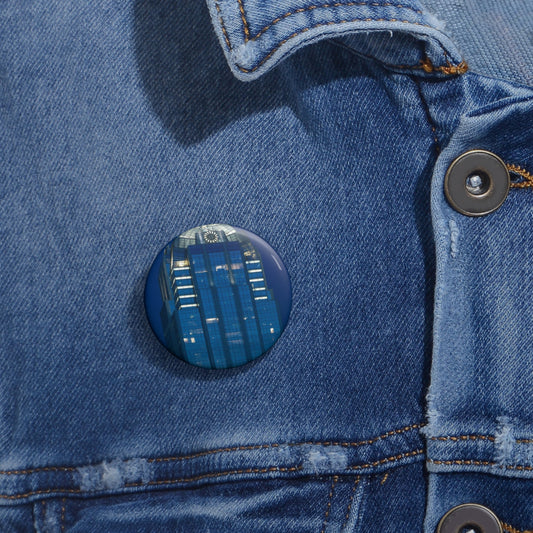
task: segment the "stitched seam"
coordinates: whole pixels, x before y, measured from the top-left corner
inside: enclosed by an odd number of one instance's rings
[[[370,54],[363,53],[348,46],[343,43],[336,40],[331,40],[332,43],[345,49],[357,56],[376,61],[389,68],[406,69],[419,69],[429,73],[436,72],[443,72],[447,74],[463,74],[469,69],[468,64],[464,60],[456,66],[454,66],[449,62],[448,55],[443,48],[443,52],[446,58],[447,64],[448,65],[435,67],[429,58],[421,59],[417,65],[410,65],[389,63],[377,57]],[[455,72],[450,72],[451,68]]]
[[[445,74],[450,75],[454,75],[461,74],[465,73],[468,69],[467,63],[463,60],[458,65],[454,65],[450,62],[449,57],[445,49],[443,47],[443,53],[445,57],[446,61],[446,66],[435,67],[429,57],[426,57],[422,62],[422,68],[425,72],[430,73],[435,71],[439,71]]]
[[[312,26],[301,29],[280,42],[277,46],[254,67],[249,69],[237,65],[238,69],[245,73],[253,72],[266,62],[281,46],[293,38],[312,29],[323,26],[336,25],[355,22],[398,22],[406,24],[411,24],[434,29],[433,26],[416,22],[405,20],[380,18],[376,19],[370,18],[356,18],[356,19],[336,21],[332,21],[324,23],[319,23]],[[461,74],[467,71],[468,66],[464,60],[456,66],[452,65],[435,67],[428,58],[422,62],[422,65],[409,67],[408,65],[404,68],[420,68],[427,72],[440,72],[449,75]]]
[[[514,164],[506,164],[507,169],[512,172],[521,176],[526,181],[520,182],[511,182],[511,187],[516,188],[520,188],[533,187],[533,175],[526,170],[519,166]]]
[[[497,466],[501,469],[517,470],[522,471],[529,471],[533,470],[533,466],[527,465],[501,465],[497,462],[474,460],[441,460],[427,459],[428,462],[439,465],[472,465],[493,466]]]
[[[246,41],[247,43],[250,38],[249,27],[246,17],[242,0],[238,0],[239,8],[243,25],[245,36],[245,43]]]
[[[413,80],[417,88],[418,93],[426,116],[427,121],[432,131],[433,135],[433,143],[435,151],[438,156],[441,150],[437,134],[437,128],[435,123],[431,115],[428,103],[427,103],[422,91],[421,87],[418,81],[413,77]]]
[[[415,69],[421,69],[428,73],[438,72],[442,73],[446,75],[459,75],[463,74],[468,71],[468,64],[463,60],[457,65],[450,64],[446,66],[439,66],[435,67],[432,63],[430,59],[427,57],[420,61],[420,65],[386,65],[389,66],[398,68]],[[444,54],[446,52],[443,50]]]
[[[387,480],[389,476],[389,472],[387,472],[384,476],[380,483],[380,485],[384,485],[384,484]]]
[[[148,458],[147,462],[183,461],[218,453],[240,451],[276,448],[283,446],[289,446],[294,447],[310,445],[356,447],[364,445],[371,445],[379,441],[393,436],[424,427],[426,424],[413,424],[402,428],[389,431],[379,436],[370,439],[354,442],[318,441],[311,441],[281,444],[279,443],[273,443],[257,445],[250,445],[229,447],[214,449],[183,456],[168,457]],[[49,467],[40,467],[32,469],[0,471],[0,475],[30,474],[35,472],[46,471],[76,471],[80,467],[58,466],[51,466]]]
[[[217,0],[214,1],[214,2],[217,12],[219,20],[226,44],[229,50],[231,51],[232,49],[224,22],[222,16],[220,7]]]
[[[82,493],[82,489],[70,489],[55,488],[49,489],[32,491],[25,493],[21,494],[11,495],[0,494],[0,498],[5,499],[13,500],[15,499],[19,499],[27,497],[38,494],[47,494],[60,492],[63,493]]]
[[[416,450],[396,455],[396,456],[389,457],[373,462],[360,465],[354,465],[346,467],[347,470],[356,470],[369,468],[392,462],[398,461],[405,458],[420,455],[424,453],[424,449],[418,449]]]
[[[532,533],[532,531],[530,530],[525,530],[523,531],[516,528],[504,522],[500,521],[500,523],[503,529],[509,533]]]
[[[74,471],[78,469],[76,467],[56,466],[52,466],[50,467],[40,467],[32,469],[3,471],[0,471],[0,475],[28,474],[30,474],[39,471]]]
[[[221,448],[213,450],[209,450],[186,456],[169,457],[161,458],[148,459],[149,462],[174,461],[178,461],[187,460],[216,453],[258,449],[271,448],[277,448],[281,446],[285,446],[296,447],[310,445],[334,446],[351,447],[358,447],[364,445],[371,445],[381,440],[416,429],[423,427],[423,424],[415,424],[390,431],[374,438],[355,442],[319,441],[310,441],[295,443],[282,444],[278,443],[258,445],[230,447],[231,448]]]
[[[446,441],[450,440],[454,442],[462,441],[467,440],[484,440],[495,441],[495,437],[488,435],[460,435],[458,436],[450,436],[430,437],[430,440]]]
[[[510,469],[512,469],[522,471],[522,470],[529,471],[533,470],[533,466],[527,465],[506,465],[505,468]]]
[[[417,14],[423,14],[422,10],[417,10],[411,7],[387,2],[382,4],[375,2],[349,2],[345,3],[337,2],[332,4],[314,5],[288,12],[275,19],[268,25],[264,27],[254,36],[250,38],[249,29],[249,24],[246,17],[242,0],[238,0],[245,37],[245,43],[256,40],[270,28],[282,20],[295,14],[320,8],[330,9],[335,7],[366,6],[386,7],[390,6],[395,8],[409,10]],[[345,20],[337,22],[320,23],[310,27],[301,29],[282,41],[257,65],[251,69],[247,69],[238,65],[239,70],[246,73],[254,72],[263,64],[284,44],[294,37],[311,29],[323,26],[361,21],[374,21],[399,22],[417,25],[434,29],[434,27],[430,25],[405,20],[378,18],[380,19],[364,18]],[[447,66],[443,66],[435,67],[428,57],[419,65],[388,65],[400,68],[413,68],[422,69],[426,72],[439,72],[449,75],[464,74],[468,69],[468,64],[463,60],[457,65],[453,65],[447,58]],[[225,41],[230,52],[232,48],[218,2],[214,0]],[[448,58],[447,52],[443,49],[444,56]]]
[[[127,483],[122,486],[126,488],[143,486],[182,483],[189,483],[209,478],[214,478],[239,474],[248,473],[290,472],[299,471],[303,469],[302,465],[294,467],[279,467],[257,468],[252,468],[240,470],[235,470],[216,473],[210,473],[188,478],[132,483]],[[0,498],[7,499],[19,499],[31,496],[37,494],[46,494],[59,492],[64,493],[90,493],[91,491],[82,491],[81,489],[69,489],[56,488],[52,489],[32,491],[23,494],[11,495],[0,494]],[[92,491],[98,493],[100,491]]]
[[[338,476],[337,475],[333,477],[333,478],[328,498],[328,502],[327,505],[324,519],[322,527],[321,533],[325,533],[326,528],[331,508],[332,499],[334,491],[335,486],[338,480]]]
[[[157,485],[181,483],[190,483],[206,479],[215,478],[233,475],[253,473],[287,472],[301,471],[303,469],[303,465],[292,467],[276,467],[252,468],[228,471],[204,474],[188,478],[182,478],[167,480],[161,480],[144,482],[130,483],[124,484],[124,487],[134,487],[150,485]]]
[[[66,503],[66,498],[63,498],[62,501],[61,515],[60,519],[61,529],[62,532],[65,531],[65,522],[64,524],[65,516],[65,512],[66,508],[65,501]]]
[[[430,437],[430,440],[439,441],[451,441],[455,443],[460,441],[473,440],[487,440],[493,442],[495,441],[495,437],[490,435],[461,435],[457,436],[436,436]],[[526,439],[516,439],[515,442],[518,443],[533,443],[533,439],[524,438]]]
[[[122,486],[125,488],[183,483],[190,483],[201,480],[241,474],[256,473],[287,472],[295,472],[304,470],[302,465],[291,467],[278,467],[252,468],[212,473],[207,473],[192,477],[167,480],[161,480],[144,482],[126,483]],[[348,466],[345,470],[355,470],[369,468],[390,462],[398,461],[404,458],[423,454],[425,450],[420,449],[386,458],[372,463]],[[7,499],[18,499],[30,496],[36,494],[46,494],[55,492],[70,493],[90,493],[91,491],[83,491],[80,489],[66,489],[57,488],[51,489],[32,491],[23,494],[13,495],[0,494],[0,498]],[[92,491],[97,493],[98,491]]]
[[[252,468],[211,473],[202,474],[194,477],[165,480],[157,480],[145,482],[126,483],[122,486],[125,488],[183,483],[191,483],[205,479],[216,478],[240,474],[282,472],[297,472],[303,470],[303,465],[289,467],[278,467]],[[355,470],[369,468],[391,462],[395,462],[407,457],[417,456],[423,454],[425,450],[419,449],[383,459],[374,462],[361,465],[354,465],[346,467],[345,470]],[[5,499],[19,499],[37,494],[62,493],[97,493],[101,491],[83,491],[80,489],[69,489],[55,488],[53,489],[31,491],[23,494],[11,495],[0,494],[0,498]]]
[[[417,14],[423,14],[422,10],[417,10],[409,6],[404,6],[400,4],[386,3],[381,4],[376,2],[348,2],[346,3],[340,2],[330,3],[319,5],[314,5],[288,12],[276,18],[269,24],[264,27],[255,35],[249,39],[253,41],[258,39],[262,35],[269,29],[276,24],[292,15],[321,8],[328,9],[338,7],[365,6],[386,7],[392,7],[409,10]],[[247,20],[245,25],[248,25]]]
[[[4,471],[0,471],[0,475],[28,474],[30,474],[39,471],[74,471],[78,469],[75,467],[65,467],[61,466],[55,467],[39,467],[34,469],[16,470]]]
[[[349,520],[350,516],[351,509],[356,491],[360,481],[360,475],[358,475],[354,483],[348,505],[346,511],[345,516],[345,520],[342,526],[341,527],[341,531],[345,529]]]
[[[427,459],[428,462],[439,465],[451,465],[455,464],[462,465],[475,465],[494,466],[499,463],[487,461],[471,460],[439,460]]]

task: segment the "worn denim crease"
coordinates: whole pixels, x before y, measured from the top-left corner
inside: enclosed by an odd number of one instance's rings
[[[408,461],[424,452],[420,449],[382,458],[378,447],[375,461],[369,462],[360,461],[356,464],[347,464],[343,455],[341,461],[335,459],[336,450],[345,448],[354,449],[380,446],[382,441],[398,438],[407,433],[414,433],[414,438],[406,440],[405,444],[421,442],[417,436],[421,424],[413,424],[409,426],[389,431],[374,438],[351,442],[334,441],[278,443],[221,448],[178,457],[156,457],[132,459],[120,462],[104,461],[102,465],[66,466],[54,466],[20,470],[8,470],[0,472],[0,475],[10,477],[46,474],[44,479],[49,488],[52,481],[50,475],[54,472],[60,474],[56,482],[58,487],[27,491],[16,494],[0,494],[1,499],[11,500],[22,499],[38,495],[67,493],[71,494],[118,493],[127,489],[144,487],[196,483],[230,477],[270,477],[274,474],[294,474],[299,472],[305,475],[315,471],[340,474],[354,470],[372,471],[384,465]],[[288,457],[285,451],[291,448],[304,449],[293,458],[298,463],[286,466],[275,465],[254,466],[254,454],[250,460],[250,467],[213,472],[207,472],[186,476],[178,474],[193,471],[178,465],[200,459],[205,459],[215,454],[232,454],[264,451],[270,449],[276,451],[275,457]],[[176,463],[174,471],[178,476],[171,478],[153,479],[158,476],[157,472],[143,470],[143,464],[161,464],[160,472],[164,474],[170,472],[165,464]],[[363,450],[360,454],[352,455],[354,462],[359,458],[368,457],[368,452]],[[145,476],[144,481],[126,481],[128,476],[138,477],[140,475]],[[198,463],[197,469],[204,469],[204,463]],[[38,478],[33,477],[32,487],[38,482]],[[136,470],[130,467],[132,463],[139,466]],[[117,479],[111,482],[102,480],[105,475],[108,480]],[[5,487],[14,485],[6,482]]]

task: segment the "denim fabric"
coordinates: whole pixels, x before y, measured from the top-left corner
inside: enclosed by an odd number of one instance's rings
[[[533,276],[530,228],[533,221],[532,199],[517,187],[498,211],[487,217],[473,218],[458,215],[442,198],[443,174],[454,155],[472,147],[489,147],[512,166],[519,158],[527,169],[533,164],[531,149],[532,142],[530,125],[533,118],[533,101],[531,90],[478,80],[474,88],[481,95],[485,91],[499,96],[491,103],[463,112],[452,136],[436,164],[432,186],[432,215],[437,255],[437,274],[435,298],[431,384],[428,396],[428,425],[423,429],[427,437],[427,465],[429,472],[482,472],[500,477],[531,479],[533,454],[531,434],[533,413],[530,351],[532,344],[531,296],[533,292]],[[467,499],[481,499],[504,519],[513,507],[517,516],[515,523],[531,527],[531,517],[526,515],[530,505],[519,503],[522,494],[532,492],[527,482],[510,482],[505,485],[491,478],[472,484],[466,475],[454,493],[445,498],[436,487],[450,483],[430,475],[429,510],[434,504],[437,516],[444,514],[437,510],[445,499],[455,505]],[[425,524],[430,532],[435,519],[428,514]],[[476,491],[485,492],[484,497],[474,496]]]
[[[380,59],[395,64],[400,68],[420,68],[419,60],[423,58],[432,66],[432,70],[439,71],[463,60],[449,39],[442,31],[442,24],[415,1],[399,4],[391,2],[353,1],[329,3],[303,2],[299,0],[287,0],[283,2],[238,1],[220,2],[209,0],[208,3],[218,37],[233,72],[239,79],[248,80],[256,79],[298,48],[325,38],[337,37],[348,34],[355,35],[358,42],[357,51],[369,50],[379,55]],[[412,45],[406,46],[405,40]]]
[[[0,5],[0,224],[1,238],[0,288],[0,531],[78,532],[210,531],[223,532],[431,532],[450,506],[472,500],[489,506],[515,531],[533,527],[532,486],[532,239],[532,147],[533,89],[472,72],[441,24],[418,3],[356,2],[316,5],[307,1],[261,2],[233,0],[201,2],[78,0],[5,0]],[[220,222],[250,230],[271,244],[288,268],[293,294],[291,317],[281,337],[265,356],[238,369],[210,371],[190,366],[167,353],[154,336],[144,315],[143,290],[149,267],[162,246],[190,227]],[[489,216],[472,219],[453,211],[443,195],[444,173],[453,159],[472,147],[496,152],[512,170],[513,187],[502,208]]]
[[[533,85],[533,54],[531,54],[531,28],[533,24],[533,4],[527,0],[507,0],[503,2],[496,0],[473,1],[467,0],[424,0],[424,6],[441,20],[446,21],[445,31],[451,37],[468,60],[470,70],[490,76],[529,85]]]
[[[416,498],[411,498],[411,507],[406,507],[402,492],[407,484],[424,483],[422,462],[408,467],[397,468],[395,474],[327,476],[302,480],[272,479],[211,484],[200,491],[192,490],[144,492],[121,497],[101,497],[93,499],[89,506],[85,500],[43,500],[34,506],[36,530],[60,530],[63,525],[66,531],[78,532],[95,531],[136,531],[140,532],[171,531],[176,532],[202,531],[230,532],[281,531],[292,533],[313,533],[324,531],[410,531],[414,520],[421,521],[424,510],[424,495],[421,491]],[[390,515],[382,512],[383,499],[387,501]]]

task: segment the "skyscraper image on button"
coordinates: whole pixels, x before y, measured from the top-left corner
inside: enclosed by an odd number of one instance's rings
[[[225,224],[210,224],[196,227],[183,233],[169,243],[156,258],[148,276],[145,292],[146,311],[152,328],[159,339],[170,352],[190,364],[206,368],[217,369],[237,367],[256,359],[271,348],[281,334],[288,320],[291,303],[291,292],[288,274],[279,256],[266,242],[251,232]]]

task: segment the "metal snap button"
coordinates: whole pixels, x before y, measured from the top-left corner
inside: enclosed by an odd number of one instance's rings
[[[280,336],[288,321],[291,304],[291,289],[288,273],[277,253],[261,238],[246,230],[223,224],[210,224],[193,228],[176,237],[158,254],[148,274],[145,291],[145,307],[151,327],[162,344],[177,357],[190,364],[211,369],[233,368],[254,360],[267,351]]]
[[[464,215],[471,216],[480,216],[488,214],[499,208],[505,200],[509,191],[510,185],[509,173],[503,161],[493,153],[483,150],[476,149],[464,153],[453,161],[446,173],[444,185],[446,197],[453,208]]]
[[[504,533],[500,522],[494,513],[489,509],[482,505],[472,503],[468,503],[454,507],[445,514],[440,521],[437,527],[436,533],[461,533],[465,532],[486,533]]]

